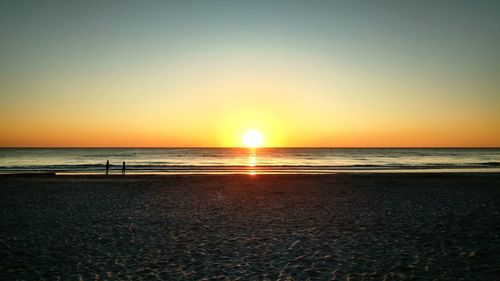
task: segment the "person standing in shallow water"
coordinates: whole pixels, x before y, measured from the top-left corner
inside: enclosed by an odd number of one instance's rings
[[[123,161],[122,168],[122,175],[125,175],[126,166],[125,161]]]
[[[110,160],[107,160],[106,165],[106,175],[108,175],[109,171],[109,166],[110,168],[109,161]]]

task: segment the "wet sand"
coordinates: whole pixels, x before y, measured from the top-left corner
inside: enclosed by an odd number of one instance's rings
[[[335,175],[255,175],[183,176],[36,176],[0,177],[0,280],[313,280],[500,280],[500,174],[339,174]]]

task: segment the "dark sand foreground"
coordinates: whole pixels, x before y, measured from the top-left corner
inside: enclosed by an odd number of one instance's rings
[[[219,280],[500,280],[500,174],[401,174],[355,175],[328,175],[137,176],[117,177],[64,176],[50,177],[0,177],[0,279],[7,280]]]

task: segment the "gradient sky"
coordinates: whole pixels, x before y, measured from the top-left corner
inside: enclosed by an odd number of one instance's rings
[[[17,1],[0,1],[0,146],[240,146],[243,132],[254,127],[264,133],[266,146],[500,146],[500,1],[155,1]]]

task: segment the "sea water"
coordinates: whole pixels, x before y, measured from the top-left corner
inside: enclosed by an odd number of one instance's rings
[[[315,173],[360,172],[500,172],[500,148],[385,148],[260,148],[256,149],[236,148],[2,148],[0,152],[0,173],[39,172],[74,173],[104,173],[106,160],[111,161],[110,174],[121,173],[122,162],[126,161],[126,173],[144,174],[227,173]]]

